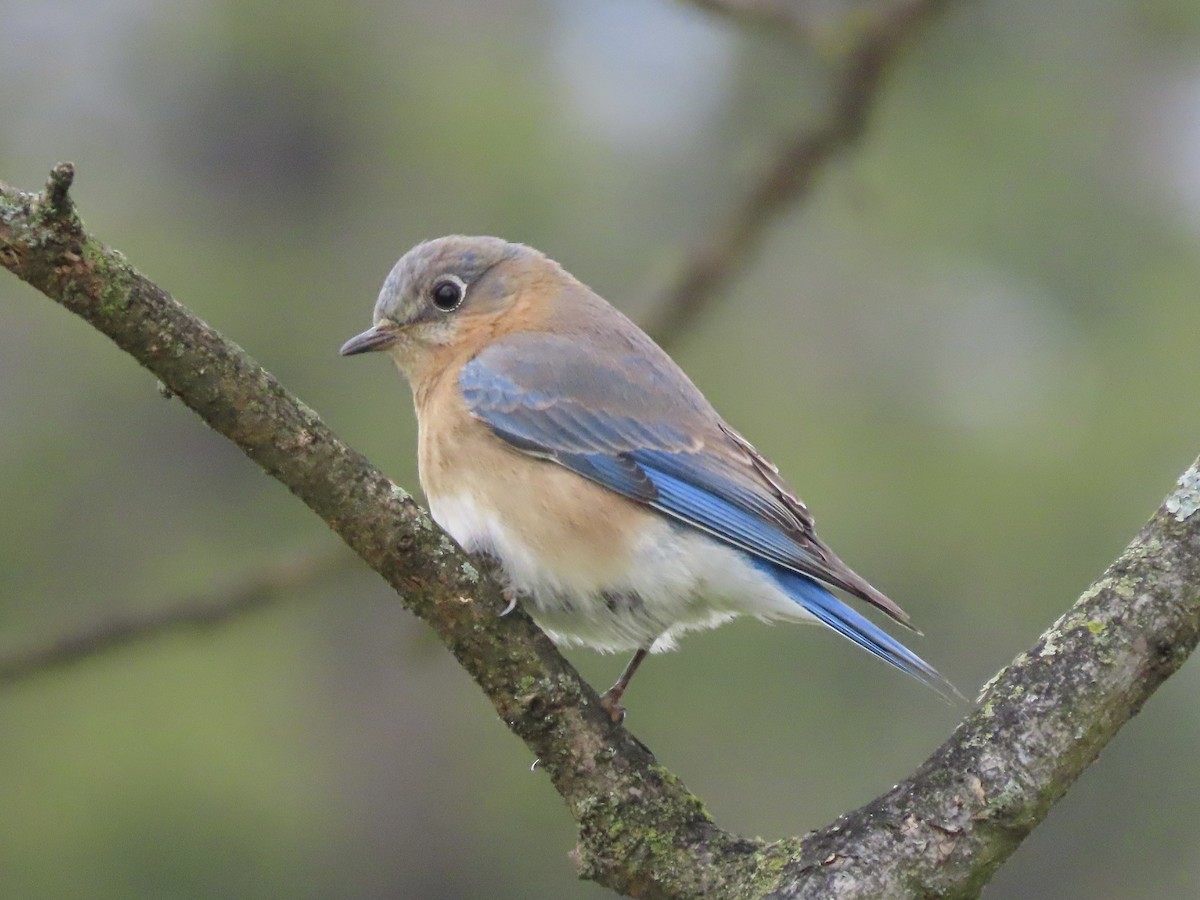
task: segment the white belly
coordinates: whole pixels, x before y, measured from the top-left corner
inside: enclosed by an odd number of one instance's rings
[[[686,631],[715,627],[743,613],[766,619],[782,618],[810,621],[812,617],[748,562],[744,554],[692,529],[674,523],[653,513],[646,516],[620,563],[601,568],[567,564],[545,548],[533,546],[492,512],[464,494],[429,498],[432,518],[468,552],[486,553],[498,559],[509,583],[536,621],[558,644],[587,646],[607,653],[650,647],[654,653],[675,648],[677,638]]]

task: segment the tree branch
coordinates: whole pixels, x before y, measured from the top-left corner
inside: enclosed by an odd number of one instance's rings
[[[831,160],[851,146],[863,135],[889,67],[923,24],[939,14],[949,0],[898,0],[871,14],[850,51],[843,56],[834,79],[828,109],[816,124],[805,122],[782,146],[754,183],[710,233],[696,242],[681,269],[643,325],[657,341],[682,331],[709,306],[760,245],[767,231],[784,212],[806,195]],[[794,4],[735,0],[692,0],[702,6],[738,17],[783,22],[799,34],[807,33]]]
[[[712,13],[724,16],[742,24],[777,28],[781,27],[799,37],[806,38],[810,35],[811,25],[805,13],[804,4],[795,0],[688,0],[691,4]]]
[[[0,185],[0,264],[93,325],[157,376],[172,392],[308,505],[398,591],[406,607],[430,624],[493,703],[499,715],[540,760],[579,826],[577,861],[582,875],[635,897],[678,898],[701,896],[786,897],[973,896],[1157,686],[1181,665],[1200,637],[1200,459],[1120,558],[1041,639],[987,685],[977,709],[913,776],[883,796],[809,837],[773,843],[746,840],[717,828],[696,798],[622,727],[612,727],[592,690],[521,611],[499,619],[500,592],[419,509],[410,497],[344,443],[250,358],[84,231],[67,194],[74,170],[60,164],[40,197]]]
[[[145,612],[127,613],[61,636],[46,644],[0,656],[0,687],[19,682],[39,673],[67,666],[104,653],[168,634],[222,624],[273,604],[287,595],[346,569],[353,561],[340,544],[332,552],[328,550],[297,553],[286,559],[255,568],[238,576],[229,584],[202,595],[178,599],[163,607]]]

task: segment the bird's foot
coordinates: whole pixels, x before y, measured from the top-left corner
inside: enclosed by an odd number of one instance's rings
[[[620,724],[626,716],[626,709],[619,703],[622,692],[618,692],[611,689],[601,696],[600,701],[600,706],[608,715],[614,724]]]
[[[649,647],[638,649],[617,680],[600,698],[600,705],[608,714],[614,724],[619,724],[623,721],[626,712],[620,701],[633,675],[649,652]]]

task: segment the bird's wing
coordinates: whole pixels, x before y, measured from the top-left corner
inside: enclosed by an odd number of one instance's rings
[[[525,333],[502,337],[464,366],[458,379],[468,410],[514,448],[552,461],[632,500],[655,509],[764,560],[843,589],[875,605],[902,624],[909,620],[901,608],[851,570],[814,534],[812,516],[766,459],[723,421],[684,374],[665,356],[647,359],[645,347],[630,345],[626,354],[609,346],[600,351],[579,340],[545,333]]]

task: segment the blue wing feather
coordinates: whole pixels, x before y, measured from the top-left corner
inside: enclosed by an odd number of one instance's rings
[[[793,599],[825,625],[868,652],[921,682],[949,701],[960,700],[962,695],[935,669],[892,636],[836,597],[813,579],[755,559],[755,565],[772,579]]]
[[[659,493],[658,487],[643,469],[627,457],[596,454],[559,454],[556,458],[560,464],[629,498],[652,505]]]
[[[649,455],[635,450],[629,457],[640,464],[657,490],[657,496],[647,501],[653,507],[703,529],[748,552],[784,565],[794,562],[803,551],[787,535],[769,522],[723,496],[723,485],[716,483],[697,467],[688,468],[686,459],[673,460],[666,466],[661,454],[655,455],[662,468],[643,461]]]

